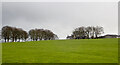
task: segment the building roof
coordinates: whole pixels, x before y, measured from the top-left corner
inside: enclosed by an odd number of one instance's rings
[[[119,35],[112,35],[108,34],[104,36],[112,36],[117,37]]]

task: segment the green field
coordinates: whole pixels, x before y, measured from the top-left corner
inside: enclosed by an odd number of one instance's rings
[[[7,43],[3,43],[2,46],[2,62],[5,63],[118,63],[118,39],[84,39],[82,40],[59,40],[43,41],[39,41],[25,42],[21,42]]]

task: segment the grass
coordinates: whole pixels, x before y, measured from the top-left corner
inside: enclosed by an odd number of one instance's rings
[[[2,64],[2,44],[0,42],[0,65]]]
[[[2,55],[2,62],[5,63],[118,63],[118,39],[82,39],[80,40],[59,40],[43,41],[39,41],[23,42],[6,43],[3,43],[2,45],[3,50]]]

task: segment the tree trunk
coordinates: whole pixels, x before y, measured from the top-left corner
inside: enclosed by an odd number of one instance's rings
[[[19,37],[19,41],[20,43],[20,39]]]
[[[14,42],[14,38],[13,37],[12,42]]]
[[[5,37],[5,41],[6,43],[6,39]]]
[[[36,40],[37,42],[37,39]]]
[[[96,33],[96,40],[98,36],[97,35]]]
[[[7,42],[9,42],[9,38],[8,37]]]

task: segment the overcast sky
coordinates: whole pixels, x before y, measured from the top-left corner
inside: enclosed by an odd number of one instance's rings
[[[113,2],[20,2],[6,2],[2,3],[2,25],[5,26],[7,25],[15,27],[22,28],[27,31],[31,29],[38,28],[48,29],[52,31],[56,34],[57,34],[59,38],[63,39],[67,37],[66,36],[71,34],[74,29],[81,26],[100,26],[104,27],[105,34],[117,34],[118,32],[118,10],[117,3]]]
[[[2,2],[116,2],[120,1],[120,0],[2,0]]]

